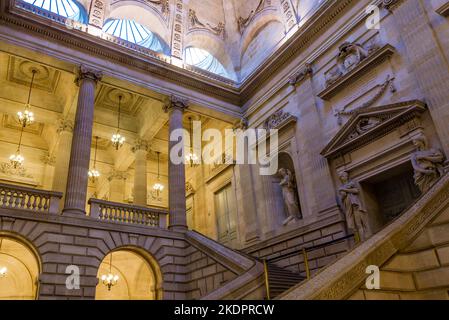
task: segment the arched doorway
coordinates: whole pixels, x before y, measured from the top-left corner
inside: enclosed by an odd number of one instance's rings
[[[162,299],[162,276],[157,262],[147,253],[142,250],[134,248],[124,248],[113,251],[105,257],[100,265],[97,276],[99,280],[96,290],[96,300],[155,300]],[[110,273],[116,279],[112,279],[113,285],[108,287],[108,283],[107,278]]]
[[[38,290],[38,276],[40,272],[40,263],[34,251],[24,242],[14,237],[0,235],[0,300],[32,300],[36,299]]]

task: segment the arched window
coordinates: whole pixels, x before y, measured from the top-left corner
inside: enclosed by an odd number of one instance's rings
[[[57,14],[64,17],[83,23],[87,23],[87,14],[83,6],[75,0],[23,0],[26,2],[31,4],[35,6],[49,11]]]
[[[169,46],[157,35],[144,26],[132,20],[122,19],[110,19],[106,21],[103,27],[103,31],[110,34],[130,42],[152,50],[156,52],[164,53],[169,56],[170,52]]]
[[[211,54],[205,50],[193,47],[188,47],[185,51],[185,62],[188,64],[210,72],[227,78],[231,78],[229,74],[221,63]]]

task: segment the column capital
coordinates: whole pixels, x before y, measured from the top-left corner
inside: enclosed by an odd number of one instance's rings
[[[143,139],[137,138],[139,139],[136,139],[133,147],[132,148],[132,152],[135,152],[140,150],[148,152],[150,147],[150,145],[149,141]]]
[[[288,80],[290,85],[294,86],[305,79],[308,76],[313,74],[313,70],[311,64],[307,63],[301,68],[301,69],[291,76],[290,76]]]
[[[168,112],[174,109],[177,109],[183,111],[188,108],[188,100],[184,98],[175,95],[171,95],[167,102],[165,104],[163,108],[165,112]]]
[[[72,120],[61,118],[58,122],[57,133],[59,134],[62,132],[71,132],[72,134],[74,127],[74,123]]]
[[[89,79],[94,81],[96,82],[100,81],[103,75],[103,73],[102,72],[89,67],[84,65],[81,65],[78,70],[77,75],[77,79],[76,77],[75,82],[78,86],[80,82],[80,81],[85,79]]]
[[[123,171],[114,170],[109,173],[108,178],[109,181],[116,180],[126,180],[128,177],[128,173],[124,171]]]

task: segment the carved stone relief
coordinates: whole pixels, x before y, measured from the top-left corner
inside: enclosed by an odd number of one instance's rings
[[[173,31],[172,44],[172,56],[177,57],[175,58],[183,59],[183,45],[184,29],[183,25],[184,5],[183,0],[176,0],[175,9],[175,15]]]
[[[93,0],[91,4],[89,19],[89,24],[99,28],[101,29],[102,28],[104,24],[105,10],[105,1],[103,0]]]
[[[238,29],[241,34],[243,34],[245,30],[251,23],[258,14],[268,7],[269,7],[273,4],[271,4],[271,0],[260,0],[258,5],[256,9],[251,11],[247,18],[239,17],[237,21],[238,23]]]
[[[356,43],[344,42],[339,48],[339,52],[337,58],[337,65],[325,74],[326,86],[330,86],[338,80],[344,75],[352,70],[364,60],[373,52],[379,47],[375,44],[371,42],[366,48],[360,44]]]
[[[203,22],[198,19],[197,15],[195,10],[191,9],[189,11],[189,31],[198,30],[203,30],[209,32],[218,36],[222,38],[223,40],[225,37],[225,25],[223,22],[219,22],[218,25],[214,26],[206,22],[206,23]]]
[[[284,110],[279,110],[272,115],[266,120],[264,124],[264,128],[267,130],[274,129],[278,129],[288,122],[292,120],[296,121],[296,117],[287,112],[282,111]]]

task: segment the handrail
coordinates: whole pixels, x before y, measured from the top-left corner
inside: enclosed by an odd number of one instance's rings
[[[91,198],[88,202],[90,206],[90,217],[102,221],[119,223],[124,224],[131,224],[162,228],[166,228],[166,218],[168,214],[167,210],[144,207],[107,201],[98,199]]]
[[[346,236],[337,239],[317,245],[309,247],[302,247],[299,249],[294,249],[293,251],[286,253],[282,255],[267,259],[265,259],[269,262],[272,262],[295,256],[304,251],[302,250],[310,251],[318,249],[346,240],[350,239],[354,237],[354,233]]]
[[[58,214],[60,201],[62,198],[62,193],[58,192],[40,190],[27,187],[0,183],[0,207],[14,209],[27,210],[41,213]]]
[[[264,276],[266,291],[267,300],[270,300],[270,290],[269,277],[267,261],[266,259],[263,259],[264,271]]]

